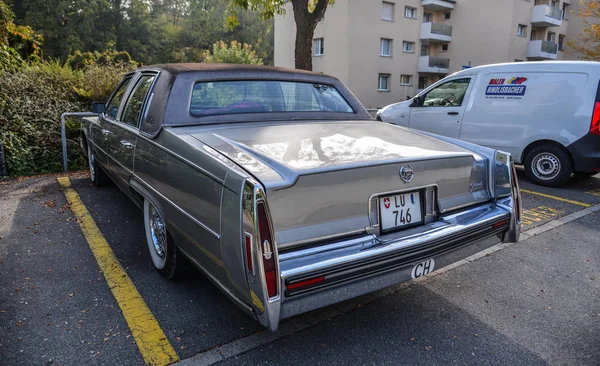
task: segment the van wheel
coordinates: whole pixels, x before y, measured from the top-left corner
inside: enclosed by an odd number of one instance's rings
[[[179,278],[186,274],[189,269],[189,264],[177,247],[167,229],[167,224],[163,217],[153,204],[144,199],[144,222],[148,248],[154,266],[161,275],[168,279],[174,279]]]
[[[558,187],[564,184],[570,177],[573,171],[572,163],[569,155],[563,148],[552,144],[544,144],[533,148],[528,152],[525,158],[524,165],[526,175],[536,184],[552,187]]]

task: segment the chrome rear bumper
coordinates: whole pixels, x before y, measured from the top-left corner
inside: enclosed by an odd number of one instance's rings
[[[280,304],[280,319],[286,318],[342,301],[410,280],[413,276],[412,271],[416,264],[434,258],[436,269],[446,266],[487,248],[502,241],[518,241],[520,226],[515,218],[512,197],[508,197],[500,201],[467,209],[456,213],[441,216],[436,222],[416,228],[382,236],[366,235],[353,239],[301,250],[279,253],[282,296]]]

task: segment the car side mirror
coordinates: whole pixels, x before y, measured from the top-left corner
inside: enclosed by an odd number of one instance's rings
[[[103,102],[93,102],[92,105],[92,112],[94,113],[101,114],[105,113],[106,109],[105,103]]]
[[[413,101],[410,107],[419,107],[423,105],[424,97],[424,96],[419,95],[415,97],[411,100]]]

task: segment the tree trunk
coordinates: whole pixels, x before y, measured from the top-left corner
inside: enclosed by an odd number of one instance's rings
[[[308,0],[292,0],[293,9],[296,26],[295,53],[295,68],[312,71],[312,41],[317,23],[322,19],[327,7],[329,0],[319,0],[312,14],[308,9]]]

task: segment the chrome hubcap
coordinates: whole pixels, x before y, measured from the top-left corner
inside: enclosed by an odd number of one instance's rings
[[[149,211],[149,221],[152,240],[155,252],[161,259],[165,257],[166,240],[167,240],[165,223],[162,217],[155,209],[151,204]]]
[[[561,168],[559,159],[554,155],[550,153],[541,153],[534,158],[532,162],[532,170],[536,177],[543,180],[549,180],[555,178],[559,173]]]

